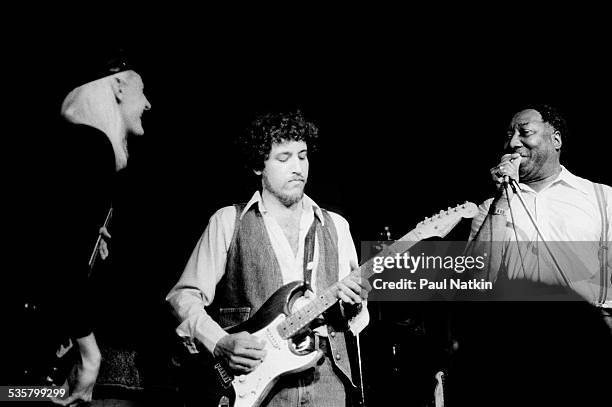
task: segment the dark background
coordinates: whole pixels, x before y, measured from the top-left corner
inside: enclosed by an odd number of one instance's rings
[[[596,38],[564,39],[554,37],[500,42],[484,33],[464,37],[450,33],[436,40],[431,32],[407,33],[365,28],[354,32],[339,31],[324,35],[317,30],[294,32],[247,30],[234,38],[232,26],[213,32],[168,30],[160,26],[149,32],[125,37],[123,43],[139,66],[152,109],[143,116],[144,137],[131,137],[129,166],[119,173],[113,225],[112,263],[100,269],[101,287],[108,289],[100,299],[105,314],[100,323],[106,341],[145,349],[153,336],[168,334],[167,326],[159,316],[166,310],[162,299],[176,281],[210,216],[220,207],[249,199],[254,189],[232,142],[256,113],[299,108],[320,127],[319,151],[310,155],[310,175],[306,192],[318,203],[341,213],[349,220],[355,242],[377,239],[383,227],[389,225],[394,239],[403,235],[424,217],[465,201],[479,203],[493,193],[488,171],[499,159],[507,124],[516,111],[537,101],[555,105],[567,118],[571,134],[564,139],[562,162],[568,169],[581,177],[611,185],[609,162],[610,63]],[[21,206],[36,221],[29,236],[34,242],[47,234],[36,214],[54,194],[49,185],[40,185],[39,176],[53,160],[71,160],[54,148],[56,135],[48,125],[58,113],[70,64],[81,45],[38,37],[18,48],[17,67],[24,80],[16,81],[17,120],[9,138],[19,145],[11,174],[19,195],[30,197],[34,188],[37,198]],[[458,226],[456,240],[467,238],[469,221]],[[407,317],[388,313],[391,326]],[[444,327],[446,315],[437,322]]]
[[[339,36],[325,39],[256,35],[238,40],[205,37],[189,34],[124,41],[145,81],[145,92],[153,107],[144,117],[145,137],[131,137],[129,167],[120,174],[127,188],[116,196],[119,203],[131,230],[165,247],[183,247],[186,242],[194,243],[210,216],[219,207],[250,198],[252,177],[244,170],[233,141],[257,113],[298,108],[320,127],[319,151],[312,155],[308,194],[318,202],[339,210],[349,219],[356,241],[374,238],[383,225],[390,225],[395,238],[407,233],[421,218],[467,200],[478,203],[493,193],[487,170],[498,162],[507,124],[515,111],[536,101],[554,104],[567,118],[571,134],[564,139],[562,163],[579,176],[608,184],[612,183],[605,164],[611,142],[606,129],[611,83],[606,73],[611,65],[594,43],[562,58],[550,50],[536,45],[517,51],[471,43],[415,43],[411,39],[375,37],[364,43]],[[78,51],[57,44],[41,51],[45,61],[60,61],[39,76],[45,113],[55,115],[62,98],[62,81],[69,70],[61,61],[73,60]]]

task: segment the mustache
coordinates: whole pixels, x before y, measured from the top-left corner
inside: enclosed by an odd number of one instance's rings
[[[516,148],[507,148],[505,152],[508,153],[517,153],[524,157],[525,157],[530,155],[529,150],[523,147],[520,147]]]

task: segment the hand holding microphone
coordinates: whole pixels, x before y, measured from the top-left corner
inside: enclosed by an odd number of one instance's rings
[[[493,179],[497,186],[499,191],[503,192],[504,186],[509,185],[512,179],[518,183],[519,179],[519,168],[522,158],[519,153],[504,154],[501,159],[501,162],[490,170]]]

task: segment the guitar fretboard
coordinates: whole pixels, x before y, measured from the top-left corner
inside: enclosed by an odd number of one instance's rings
[[[326,289],[323,293],[319,294],[315,298],[286,318],[278,327],[279,334],[284,339],[288,339],[307,326],[316,318],[335,304],[338,300],[337,295],[338,287],[337,282]],[[376,256],[387,256],[405,252],[422,239],[417,232],[413,230],[394,243],[380,251]],[[373,266],[374,256],[362,265],[351,272],[351,275],[358,275],[366,279],[373,275]]]

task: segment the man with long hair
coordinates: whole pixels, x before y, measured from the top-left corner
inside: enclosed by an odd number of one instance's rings
[[[34,268],[38,273],[28,282],[31,288],[27,290],[22,308],[24,313],[26,355],[12,381],[32,385],[61,384],[67,376],[58,373],[59,360],[72,360],[67,356],[74,354],[73,374],[68,377],[68,392],[64,398],[52,399],[56,404],[69,405],[91,401],[101,362],[101,355],[94,333],[95,300],[89,277],[93,259],[99,254],[103,259],[109,254],[106,240],[111,237],[103,226],[111,210],[114,179],[116,172],[126,167],[128,158],[127,137],[144,133],[141,117],[151,106],[144,94],[142,78],[129,64],[124,55],[114,50],[110,58],[106,55],[89,58],[73,58],[79,62],[69,69],[65,89],[69,90],[61,106],[61,122],[56,126],[47,124],[46,130],[53,142],[52,150],[45,153],[44,171],[48,173],[40,176],[48,185],[43,185],[39,207],[53,235],[43,249],[43,263]],[[100,245],[95,245],[101,233],[104,237]],[[66,352],[71,347],[79,352]]]
[[[128,135],[144,135],[141,117],[151,106],[144,93],[144,84],[139,74],[130,68],[125,60],[119,58],[109,61],[102,74],[109,74],[76,87],[66,96],[62,104],[61,113],[66,122],[65,130],[70,140],[79,146],[75,165],[70,165],[69,172],[79,176],[72,185],[71,202],[73,206],[71,226],[75,228],[72,235],[83,244],[80,250],[75,250],[69,255],[73,257],[73,279],[80,282],[82,299],[81,304],[90,303],[86,269],[90,256],[92,243],[96,241],[96,233],[102,233],[107,240],[110,236],[103,226],[111,205],[114,173],[126,167],[128,159]],[[75,317],[70,336],[74,337],[81,356],[77,371],[76,382],[71,388],[71,395],[59,404],[69,404],[77,400],[90,401],[101,358],[94,334],[90,307],[82,307]],[[108,255],[108,248],[104,238],[100,245],[100,255],[104,260]],[[75,240],[73,248],[80,245]]]

